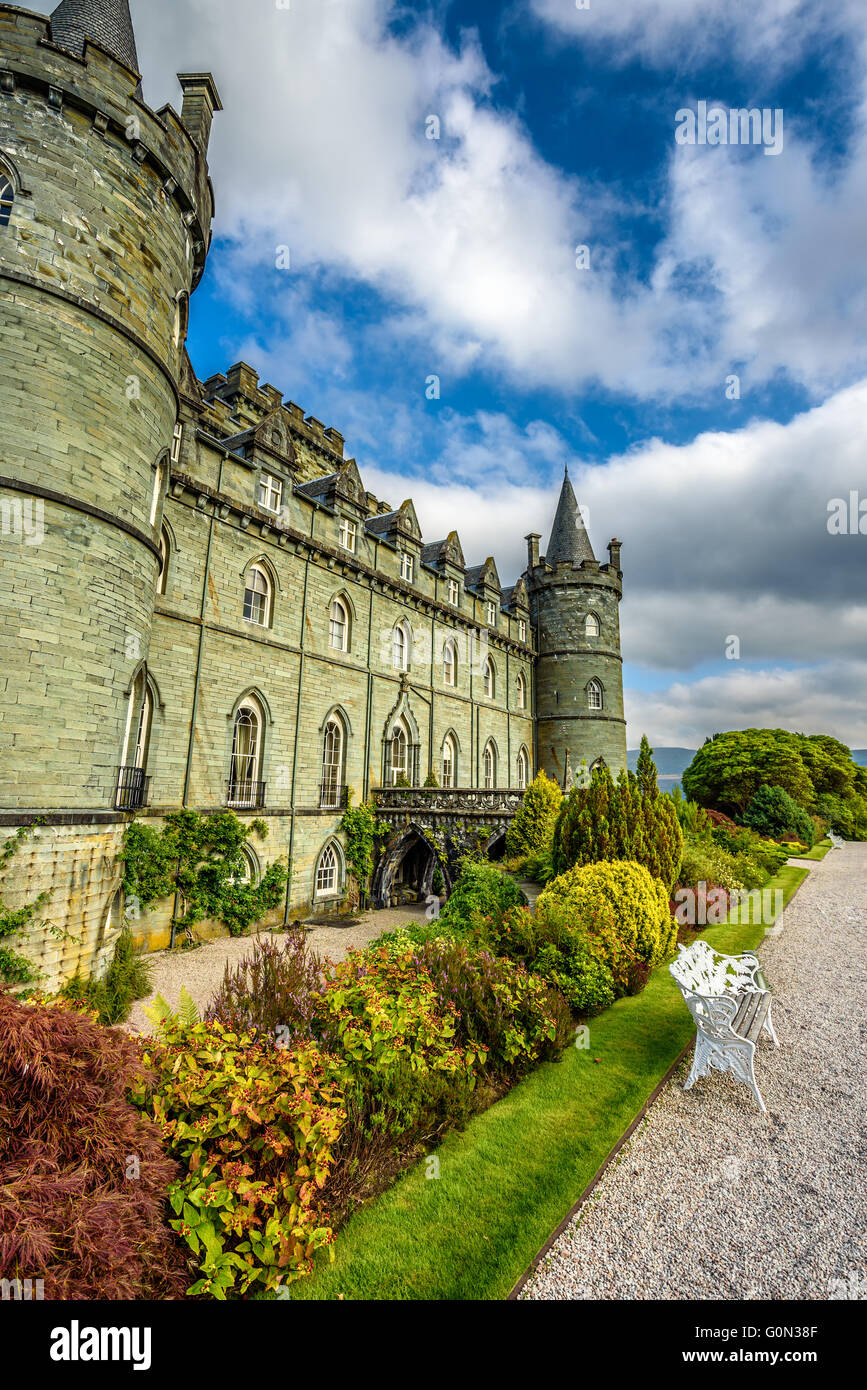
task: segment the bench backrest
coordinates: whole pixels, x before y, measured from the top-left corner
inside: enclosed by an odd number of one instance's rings
[[[698,939],[689,947],[679,947],[680,955],[669,967],[671,974],[684,992],[693,993],[706,997],[720,997],[730,992],[755,988],[754,975],[756,961],[754,956],[729,956],[715,951],[706,941]]]

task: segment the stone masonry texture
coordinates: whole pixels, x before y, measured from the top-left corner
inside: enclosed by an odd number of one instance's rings
[[[104,971],[125,911],[140,942],[152,949],[168,943],[172,902],[144,914],[123,899],[117,854],[132,811],[117,798],[121,767],[150,778],[148,798],[136,812],[152,824],[182,805],[208,812],[227,806],[238,711],[253,707],[259,723],[252,777],[265,785],[261,807],[237,808],[243,819],[264,818],[268,837],[251,839],[253,876],[278,859],[291,865],[291,891],[273,920],[339,912],[347,902],[338,806],[321,806],[325,725],[337,719],[343,744],[338,778],[358,803],[387,779],[396,720],[408,735],[413,776],[441,775],[445,738],[455,749],[455,786],[484,787],[486,746],[494,751],[496,788],[516,787],[522,755],[531,778],[540,766],[562,783],[601,757],[617,772],[626,764],[618,610],[621,593],[619,549],[601,566],[587,544],[572,563],[533,563],[512,589],[502,589],[493,562],[465,564],[456,535],[438,547],[423,540],[410,502],[394,509],[368,492],[339,432],[315,419],[243,363],[200,383],[185,350],[187,302],[202,275],[213,213],[203,136],[193,137],[170,106],[155,113],[141,102],[132,33],[119,5],[61,5],[54,36],[43,17],[0,3],[0,172],[14,187],[13,215],[0,232],[0,409],[5,427],[0,477],[0,835],[37,822],[6,871],[0,890],[11,907],[48,890],[47,928],[34,932],[28,948],[52,986],[76,972]],[[252,567],[262,571],[269,589],[263,623],[243,616]],[[333,891],[317,892],[316,866],[331,843],[339,860]],[[330,619],[338,601],[347,619],[345,650],[334,647]],[[395,627],[406,629],[407,668],[394,666]],[[445,642],[456,644],[456,680],[446,684]],[[604,689],[602,710],[587,707],[591,679]],[[584,636],[588,611],[600,619],[599,637]],[[101,46],[73,43],[66,22]],[[124,31],[113,36],[98,28],[106,16]],[[486,694],[484,660],[493,666],[493,694]],[[570,484],[558,516],[575,505]]]

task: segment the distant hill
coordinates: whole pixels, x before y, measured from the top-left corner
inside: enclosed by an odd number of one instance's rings
[[[851,750],[853,761],[860,766],[867,766],[867,749],[856,750]]]
[[[656,747],[653,756],[660,778],[679,778],[682,773],[692,760],[695,754],[695,749],[675,747]],[[635,771],[640,749],[627,750],[627,764],[630,771]]]

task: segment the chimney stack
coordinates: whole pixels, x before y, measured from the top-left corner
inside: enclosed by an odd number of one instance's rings
[[[207,153],[213,116],[215,112],[223,109],[213,77],[208,73],[185,73],[177,75],[183,91],[183,101],[181,113],[182,121],[204,155]]]

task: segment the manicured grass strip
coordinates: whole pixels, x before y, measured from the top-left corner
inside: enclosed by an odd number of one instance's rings
[[[355,1215],[336,1239],[334,1264],[321,1261],[312,1277],[289,1286],[292,1299],[484,1300],[504,1299],[599,1168],[691,1037],[694,1026],[666,966],[655,971],[642,995],[622,999],[589,1024],[589,1049],[571,1048],[559,1063],[543,1065],[494,1106],[471,1121],[464,1132],[450,1134],[437,1151],[439,1178],[428,1177],[425,1161],[413,1166],[392,1188]],[[702,935],[719,950],[737,952],[757,947],[766,926],[725,924]],[[782,889],[785,904],[809,871],[786,865],[767,887]]]
[[[823,839],[810,850],[798,854],[794,857],[805,860],[821,861],[832,847],[830,840]]]

